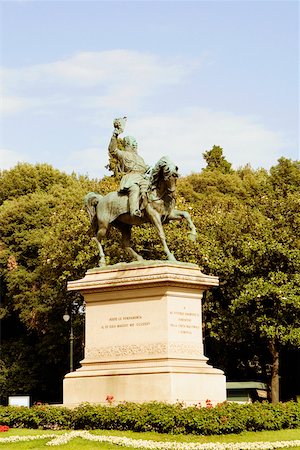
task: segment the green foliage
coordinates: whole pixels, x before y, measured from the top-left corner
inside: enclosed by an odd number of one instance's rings
[[[67,186],[71,179],[76,179],[76,175],[71,177],[47,164],[37,164],[36,166],[26,163],[18,163],[13,169],[0,171],[0,205],[7,199],[12,199],[38,191],[47,191],[52,185],[59,184],[63,186]]]
[[[3,362],[0,358],[0,392],[5,392],[6,390],[6,386],[7,386],[9,370],[8,369],[5,365],[4,360]]]
[[[244,376],[261,376],[266,379],[268,364],[272,363],[278,352],[285,346],[298,348],[300,333],[300,300],[299,291],[300,237],[300,178],[299,163],[281,158],[268,174],[264,169],[255,171],[247,166],[235,172],[228,173],[212,166],[198,174],[193,174],[179,182],[179,195],[178,202],[186,209],[190,210],[198,232],[198,241],[193,250],[194,257],[205,273],[218,274],[220,278],[220,288],[208,293],[204,309],[204,317],[208,346],[212,338],[220,340],[228,351],[227,361],[214,358],[214,363],[221,364],[228,376],[237,377],[237,372],[231,376],[233,348],[239,344]],[[273,348],[273,354],[268,355],[263,348]],[[179,237],[174,236],[173,243],[178,244]],[[242,345],[246,353],[242,356]],[[257,368],[251,372],[250,366]]]
[[[207,169],[178,180],[176,208],[190,212],[198,232],[197,243],[191,242],[188,237],[188,228],[184,221],[166,224],[165,228],[168,244],[178,260],[199,264],[205,274],[219,275],[220,287],[207,293],[204,305],[204,317],[207,351],[214,364],[224,369],[229,378],[267,377],[271,357],[263,350],[271,344],[278,351],[286,346],[298,348],[300,340],[300,310],[299,287],[300,257],[300,178],[299,163],[283,158],[268,172],[262,169],[254,170],[249,166],[234,171],[224,157],[221,147],[215,146],[205,154]],[[36,400],[50,400],[46,393],[58,391],[63,375],[67,372],[68,328],[61,318],[66,308],[73,304],[75,335],[76,359],[81,360],[82,313],[80,313],[82,300],[78,294],[66,292],[67,281],[82,277],[87,269],[97,266],[98,252],[96,244],[92,241],[89,221],[82,205],[83,198],[89,190],[105,194],[118,188],[118,180],[108,176],[100,181],[64,174],[45,164],[36,165],[18,164],[14,169],[0,172],[0,226],[1,230],[0,253],[1,299],[3,375],[0,380],[2,394],[10,393],[33,392]],[[147,259],[165,259],[156,230],[150,225],[133,228],[133,247]],[[129,259],[119,246],[120,233],[112,229],[104,248],[108,265]],[[219,345],[222,350],[219,354],[211,348]]]
[[[144,432],[151,431],[161,433],[205,435],[217,435],[234,433],[238,434],[244,431],[253,431],[290,429],[300,427],[300,404],[291,402],[274,405],[266,403],[258,403],[241,405],[233,403],[223,403],[211,408],[195,406],[184,407],[180,404],[168,404],[155,402],[141,404],[131,403],[124,403],[113,406],[83,404],[72,410],[66,408],[41,405],[30,408],[18,407],[0,407],[0,422],[11,427],[20,428],[63,429],[73,428],[78,429],[99,429]]]
[[[244,288],[240,293],[240,297],[232,302],[231,309],[235,316],[240,316],[248,314],[251,318],[253,331],[267,340],[274,340],[283,344],[290,344],[296,346],[300,346],[300,300],[299,296],[300,288],[300,278],[299,274],[289,275],[278,271],[276,272],[271,272],[267,278],[260,277],[254,278],[244,286]]]
[[[203,435],[238,433],[248,430],[252,431],[273,430],[287,428],[297,428],[300,424],[300,406],[294,403],[279,404],[275,406],[268,404],[262,404],[258,403],[250,405],[229,404],[225,403],[212,408],[186,407],[153,402],[145,404],[136,404],[126,403],[112,407],[84,405],[74,409],[74,428],[131,430],[140,432],[153,431],[163,433],[181,433]]]
[[[31,408],[21,407],[0,407],[0,423],[16,428],[49,429],[67,429],[71,427],[72,421],[72,411],[66,408],[60,407],[56,407],[45,405],[38,406],[35,406]]]
[[[1,232],[0,255],[1,297],[0,313],[2,318],[2,357],[6,372],[5,383],[1,383],[1,395],[30,392],[36,400],[49,399],[48,395],[55,401],[59,401],[59,388],[63,375],[67,372],[68,328],[62,319],[65,308],[76,302],[74,324],[76,339],[75,345],[77,349],[76,358],[82,359],[82,316],[78,312],[82,299],[77,295],[66,293],[66,284],[68,279],[78,278],[84,274],[88,266],[96,263],[98,250],[92,246],[89,235],[89,222],[83,211],[83,198],[87,191],[101,189],[98,182],[63,174],[46,165],[31,166],[27,164],[20,164],[10,171],[4,171],[1,175],[2,198],[6,198],[0,208],[0,224]],[[109,184],[104,180],[104,190]]]
[[[140,431],[153,431],[161,433],[176,433],[204,435],[238,433],[245,431],[274,430],[288,428],[296,428],[300,426],[300,405],[294,402],[280,403],[275,406],[267,403],[258,403],[243,405],[232,403],[224,403],[212,408],[201,407],[197,406],[185,407],[180,404],[173,405],[156,402],[141,404],[128,403],[106,407],[86,404],[74,409],[74,428],[95,428]],[[107,420],[110,415],[111,421]]]
[[[283,157],[278,160],[278,164],[276,166],[272,167],[270,171],[271,175],[271,181],[274,191],[280,194],[286,196],[290,193],[294,193],[299,192],[300,180],[300,161],[293,161],[289,159]]]
[[[217,170],[224,173],[231,173],[232,171],[231,167],[231,163],[228,162],[223,155],[223,150],[220,146],[216,146],[214,145],[212,149],[208,151],[204,152],[203,156],[207,164],[206,170]]]

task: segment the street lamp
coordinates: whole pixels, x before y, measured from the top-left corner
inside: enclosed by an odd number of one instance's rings
[[[70,372],[73,372],[73,356],[74,338],[73,332],[72,313],[72,307],[70,311],[70,316],[67,309],[67,307],[63,316],[63,320],[67,323],[70,319],[70,335],[69,339],[70,343]]]

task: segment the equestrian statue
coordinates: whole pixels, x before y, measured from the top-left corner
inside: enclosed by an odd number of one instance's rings
[[[189,227],[189,236],[191,240],[196,240],[196,230],[188,212],[175,209],[176,183],[179,175],[177,166],[166,156],[159,159],[155,166],[151,169],[137,152],[137,143],[134,137],[127,136],[122,139],[118,137],[124,130],[128,118],[124,117],[114,120],[114,128],[108,149],[110,160],[110,166],[116,174],[122,175],[118,191],[111,192],[104,196],[93,192],[88,193],[85,198],[85,206],[89,216],[94,234],[94,239],[99,247],[99,266],[102,267],[106,265],[102,243],[110,226],[114,226],[122,232],[122,245],[134,261],[142,261],[143,257],[136,252],[131,246],[131,232],[132,226],[139,226],[145,223],[152,223],[157,230],[165,253],[169,261],[177,261],[167,245],[163,224],[173,220],[186,220]]]

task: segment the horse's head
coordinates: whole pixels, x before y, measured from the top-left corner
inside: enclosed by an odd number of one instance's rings
[[[151,175],[150,182],[153,188],[154,188],[162,194],[165,194],[169,196],[175,197],[176,185],[179,174],[178,173],[178,167],[171,161],[169,157],[165,156],[158,161],[152,170]]]

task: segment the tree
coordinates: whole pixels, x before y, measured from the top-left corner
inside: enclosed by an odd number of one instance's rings
[[[227,161],[223,155],[223,150],[220,146],[216,146],[214,145],[212,149],[208,151],[204,152],[203,156],[207,164],[206,170],[217,170],[223,173],[232,173],[231,165],[232,164]]]
[[[34,166],[28,163],[18,163],[13,169],[0,171],[0,178],[1,182],[0,187],[0,206],[6,199],[12,199],[38,191],[46,191],[55,184],[59,184],[66,187],[70,182],[71,179],[76,179],[76,175],[70,176],[58,170],[47,164],[38,164]]]
[[[281,158],[278,165],[272,168],[270,176],[266,171],[252,171],[250,167],[246,167],[235,173],[225,174],[217,170],[205,170],[200,174],[194,174],[188,178],[195,192],[188,191],[188,199],[194,198],[194,209],[200,221],[196,219],[202,243],[202,251],[206,247],[206,260],[203,271],[220,275],[221,288],[208,296],[208,303],[206,307],[206,325],[209,329],[210,335],[233,345],[247,340],[256,345],[268,347],[271,358],[271,377],[272,399],[275,403],[279,397],[279,352],[286,345],[297,347],[299,343],[300,328],[299,281],[298,277],[300,256],[299,233],[299,164]],[[197,260],[203,264],[203,258]]]
[[[165,226],[167,240],[177,259],[198,264],[205,273],[220,276],[220,287],[208,293],[204,306],[206,345],[214,363],[224,368],[229,377],[259,375],[266,378],[269,363],[271,370],[273,401],[278,400],[278,386],[279,356],[286,346],[298,348],[300,323],[299,298],[300,231],[299,214],[299,163],[282,158],[270,171],[254,170],[249,166],[234,171],[222,155],[222,149],[215,147],[206,155],[208,167],[201,172],[179,179],[177,194],[177,208],[190,211],[198,232],[197,243],[189,242],[187,224],[174,222]],[[98,250],[91,238],[89,221],[82,204],[83,198],[88,191],[105,193],[117,189],[118,181],[109,176],[100,181],[63,174],[47,165],[20,165],[10,171],[0,172],[0,224],[1,230],[0,255],[2,338],[2,364],[4,376],[0,379],[1,391],[18,393],[32,391],[36,400],[59,401],[59,389],[63,375],[67,372],[68,329],[61,319],[66,307],[74,306],[77,342],[76,361],[81,360],[81,297],[66,290],[67,281],[82,277],[87,269],[97,266]],[[153,227],[146,225],[133,231],[133,245],[147,259],[161,259],[165,257],[157,234]],[[105,248],[108,263],[113,264],[128,257],[120,249],[118,233],[112,229]],[[223,349],[219,355],[211,351],[213,345]]]
[[[238,319],[241,320],[246,330],[261,337],[262,342],[266,343],[272,358],[271,363],[271,394],[272,402],[275,403],[279,401],[279,361],[280,349],[285,345],[292,345],[299,348],[300,342],[300,300],[299,296],[300,284],[300,277],[297,273],[293,276],[280,272],[273,272],[267,277],[255,277],[248,283],[244,287],[239,296],[232,302],[231,309]]]
[[[2,361],[8,371],[7,381],[4,385],[6,392],[15,393],[30,391],[36,399],[58,401],[59,385],[63,376],[67,371],[68,329],[62,319],[65,308],[74,302],[77,313],[74,318],[75,333],[77,337],[76,360],[82,359],[82,316],[79,312],[81,299],[77,294],[66,293],[66,280],[81,277],[89,266],[94,265],[97,257],[97,250],[90,240],[88,219],[83,211],[83,197],[90,190],[98,190],[99,183],[86,178],[63,174],[45,165],[32,166],[25,164],[12,169],[14,195],[12,195],[11,178],[8,171],[1,172],[1,189],[3,202],[0,209],[1,244],[0,249],[0,267],[2,283],[1,296],[2,334]],[[58,225],[56,217],[64,216],[64,224]],[[27,176],[24,180],[24,170]]]

